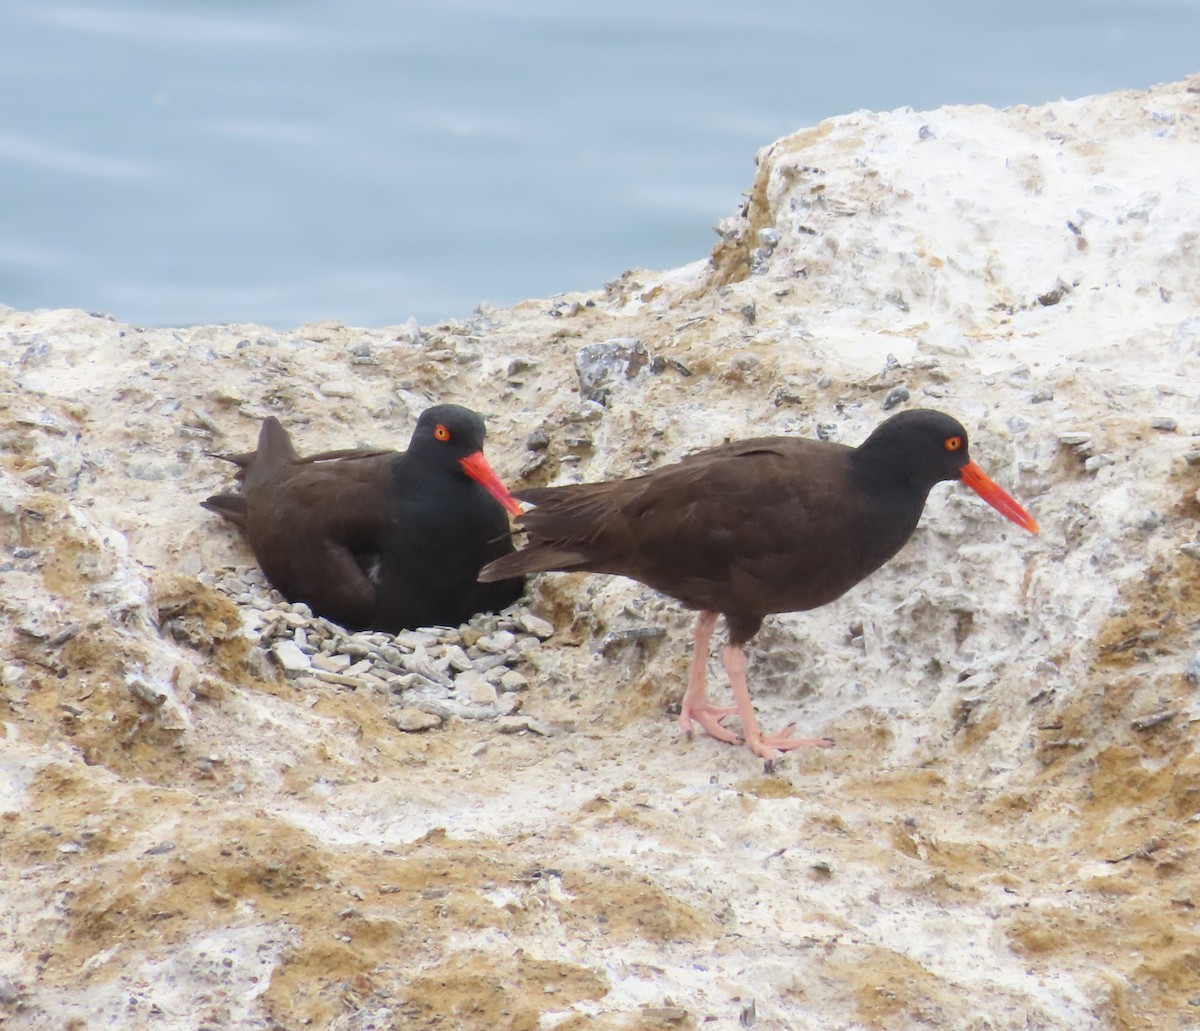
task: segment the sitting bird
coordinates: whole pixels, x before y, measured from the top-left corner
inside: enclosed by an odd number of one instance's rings
[[[457,625],[479,612],[497,610],[515,601],[523,591],[524,579],[517,575],[481,585],[476,578],[482,566],[513,551],[508,514],[522,511],[483,456],[484,422],[479,414],[459,405],[432,406],[420,415],[407,451],[345,449],[299,458],[283,425],[274,416],[264,419],[255,452],[219,456],[237,465],[242,492],[213,495],[200,504],[240,526],[266,578],[290,601],[307,603],[314,612],[352,630],[371,629],[393,632],[418,626]]]

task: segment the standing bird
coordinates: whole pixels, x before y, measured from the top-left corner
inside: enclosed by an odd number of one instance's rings
[[[518,516],[522,511],[481,453],[486,427],[476,412],[454,404],[428,408],[419,418],[407,451],[341,450],[299,458],[284,427],[272,416],[264,420],[255,452],[220,456],[238,465],[243,493],[214,495],[200,504],[242,527],[256,559],[271,584],[291,601],[307,603],[315,612],[351,629],[369,628],[391,632],[423,625],[458,625],[477,612],[500,609],[519,598],[525,583],[519,575],[484,585],[476,581],[482,565],[513,552],[508,512]]]
[[[537,505],[520,519],[530,541],[524,549],[488,563],[479,576],[485,582],[540,571],[587,571],[623,575],[646,584],[699,611],[691,670],[679,717],[680,726],[690,735],[693,719],[713,738],[735,744],[740,739],[722,723],[730,714],[739,716],[746,745],[757,755],[772,762],[779,752],[805,745],[831,746],[829,738],[795,739],[793,726],[769,737],[761,734],[746,684],[744,647],[768,614],[814,609],[838,598],[897,553],[915,530],[931,488],[940,481],[960,479],[1008,519],[1036,534],[1038,524],[969,458],[967,432],[957,420],[937,411],[913,409],[887,419],[857,448],[809,439],[765,437],[726,444],[632,479],[518,491],[516,497]],[[733,708],[713,707],[705,694],[708,646],[719,614],[724,614],[729,637],[723,658],[735,700]]]

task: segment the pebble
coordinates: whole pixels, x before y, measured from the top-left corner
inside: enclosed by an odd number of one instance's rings
[[[0,976],[0,1005],[7,1006],[12,1006],[20,1002],[21,994],[15,983],[5,976]]]
[[[469,695],[477,684],[484,682],[483,674],[472,668],[463,671],[454,679],[454,687],[456,692]]]
[[[1185,667],[1184,676],[1185,680],[1190,684],[1194,686],[1200,685],[1200,653],[1196,653],[1191,658]]]
[[[37,617],[27,617],[13,627],[14,631],[22,636],[33,640],[42,641],[46,640],[50,636],[47,631],[38,626],[38,622]]]
[[[131,694],[140,701],[155,708],[161,707],[167,701],[167,694],[157,690],[140,678],[132,676],[126,683]]]
[[[56,648],[61,646],[79,635],[82,631],[83,627],[81,623],[76,622],[69,624],[49,637],[45,643],[47,648]]]
[[[407,732],[419,732],[437,728],[443,724],[443,718],[436,714],[413,708],[402,708],[390,714],[388,718],[397,729]]]
[[[1132,729],[1139,731],[1145,731],[1169,722],[1180,714],[1174,710],[1165,710],[1131,721],[1130,725]]]
[[[394,694],[400,694],[407,690],[419,688],[421,685],[421,679],[412,674],[402,674],[404,675],[388,677],[389,690]]]
[[[1179,550],[1186,556],[1196,561],[1200,561],[1200,542],[1190,542],[1180,545]]]
[[[1190,466],[1195,466],[1200,465],[1200,450],[1194,450],[1185,453],[1184,458],[1185,462]]]
[[[500,716],[497,721],[497,729],[500,733],[513,734],[528,731],[547,737],[552,736],[553,732],[549,726],[534,717],[522,714],[518,715]]]
[[[293,640],[280,640],[271,649],[271,653],[286,673],[290,674],[295,672],[308,671],[312,666],[312,661],[296,644]]]
[[[22,689],[27,685],[28,675],[25,668],[15,663],[6,663],[0,670],[0,685],[10,688]]]
[[[765,227],[758,230],[757,236],[760,244],[772,250],[780,244],[781,236],[778,230],[770,227]]]
[[[418,647],[424,647],[438,643],[438,635],[422,631],[404,630],[394,636],[393,641],[396,646],[411,651]]]
[[[537,651],[540,646],[541,642],[538,638],[531,636],[527,636],[518,638],[514,650],[515,656],[514,661],[518,662],[525,658],[531,653]]]
[[[1109,454],[1098,454],[1087,458],[1084,464],[1085,470],[1090,473],[1094,473],[1104,466],[1115,464],[1115,460]]]
[[[1178,421],[1169,417],[1156,417],[1151,420],[1151,428],[1166,432],[1175,432],[1178,427]]]
[[[1084,445],[1090,443],[1092,439],[1092,435],[1090,433],[1078,431],[1065,431],[1058,434],[1058,442],[1067,446],[1075,446]]]
[[[515,670],[507,670],[500,678],[498,684],[500,691],[505,693],[518,692],[527,690],[529,683],[528,678],[523,674]]]
[[[448,645],[445,650],[445,656],[448,661],[449,667],[457,673],[463,672],[472,669],[472,661],[461,647],[457,645]]]
[[[368,687],[365,681],[358,677],[318,669],[314,671],[315,677],[322,682],[356,689]]]
[[[471,687],[468,697],[472,703],[481,705],[494,706],[498,698],[498,693],[494,685],[485,680],[481,680]]]
[[[399,665],[402,654],[400,650],[389,644],[384,644],[379,647],[376,654],[378,658],[391,665]]]
[[[424,627],[392,635],[376,631],[351,633],[325,619],[313,616],[307,606],[291,605],[279,598],[255,569],[217,573],[214,584],[243,608],[245,632],[259,645],[250,654],[265,664],[268,657],[274,662],[262,670],[263,677],[275,677],[280,668],[307,705],[315,704],[321,696],[338,689],[369,690],[389,703],[393,723],[401,730],[421,731],[435,729],[451,718],[481,721],[501,732],[500,720],[517,720],[502,732],[550,734],[552,728],[529,715],[518,716],[530,684],[527,675],[511,667],[525,660],[556,632],[552,623],[526,610],[479,615],[460,627]],[[207,697],[219,697],[206,689],[192,693]]]
[[[318,388],[321,394],[327,397],[336,398],[352,398],[355,393],[355,388],[353,384],[345,381],[338,381],[332,380],[321,383]]]
[[[599,648],[602,654],[617,644],[632,641],[643,641],[663,637],[666,633],[666,628],[662,626],[650,625],[611,631],[602,639]]]
[[[191,687],[191,691],[194,696],[212,701],[219,701],[226,697],[227,692],[224,682],[218,678],[207,675],[201,675]]]
[[[313,668],[330,672],[343,672],[350,666],[351,662],[350,656],[342,654],[332,655],[320,653],[313,655],[310,663]]]
[[[625,385],[635,385],[645,378],[652,357],[641,340],[633,337],[619,337],[581,347],[577,353],[575,364],[582,398],[606,406],[615,388]]]
[[[292,611],[275,609],[271,609],[264,612],[264,618],[268,620],[281,622],[294,629],[304,628],[307,625],[308,619],[298,613]]]
[[[801,405],[805,399],[799,384],[793,381],[782,384],[776,387],[771,396],[771,400],[775,407],[782,407],[786,405]]]
[[[553,635],[554,631],[553,625],[540,617],[528,612],[521,612],[516,619],[516,623],[519,628],[542,639],[546,639]]]
[[[490,706],[470,705],[447,699],[439,699],[425,697],[413,700],[415,707],[438,714],[445,719],[453,717],[476,721],[487,721],[494,720],[497,715],[496,710]]]
[[[399,664],[393,664],[383,661],[380,657],[376,656],[372,661],[372,669],[378,674],[388,678],[410,676]]]
[[[510,672],[509,667],[505,664],[499,664],[483,672],[484,679],[489,683],[494,685],[498,684],[504,674]]]
[[[840,439],[840,430],[837,424],[825,422],[817,424],[816,431],[816,435],[819,440],[827,442],[838,442]]]
[[[535,358],[519,356],[510,360],[506,369],[506,379],[510,382],[520,385],[524,381],[521,374],[537,369],[539,363]]]
[[[523,707],[523,700],[520,695],[513,693],[500,694],[496,704],[497,712],[500,717],[509,716],[518,712]]]
[[[514,646],[516,638],[514,634],[509,631],[498,631],[497,633],[479,638],[475,645],[482,651],[497,654],[506,652]]]
[[[416,674],[421,677],[434,683],[446,685],[450,684],[450,679],[443,670],[437,668],[430,660],[424,649],[420,649],[412,653],[402,655],[400,665],[407,672]]]

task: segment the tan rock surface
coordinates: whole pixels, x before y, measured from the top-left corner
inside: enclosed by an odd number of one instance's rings
[[[744,213],[727,221],[710,264],[624,275],[602,292],[479,312],[469,323],[367,330],[320,323],[284,333],[248,325],[143,330],[77,311],[0,312],[0,1015],[10,1027],[571,1028],[981,1028],[1186,1028],[1200,1023],[1197,704],[1200,636],[1200,492],[1199,85],[1192,82],[1033,109],[855,113],[766,147]],[[1029,539],[958,486],[937,487],[917,535],[893,562],[842,600],[814,613],[773,617],[750,648],[750,681],[762,720],[836,737],[835,750],[791,753],[771,776],[744,750],[679,736],[672,714],[686,675],[692,615],[635,584],[602,577],[542,576],[527,606],[556,632],[526,650],[512,712],[401,731],[397,696],[308,677],[286,680],[267,659],[246,612],[219,589],[224,569],[251,564],[246,548],[197,502],[229,481],[209,452],[249,447],[263,414],[277,413],[305,451],[364,444],[403,446],[417,413],[432,400],[468,403],[488,415],[490,461],[511,485],[629,474],[729,438],[773,431],[863,439],[896,387],[965,421],[978,462],[1036,515],[1043,534]],[[608,383],[607,407],[581,401],[575,363],[582,346],[639,340],[650,361]],[[535,429],[550,438],[544,452],[523,446]]]

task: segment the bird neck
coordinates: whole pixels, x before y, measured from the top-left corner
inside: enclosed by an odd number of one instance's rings
[[[861,491],[889,513],[888,531],[903,535],[903,540],[907,539],[919,520],[930,491],[937,480],[921,474],[919,467],[909,461],[903,449],[890,446],[888,441],[876,442],[869,439],[852,454],[853,479]]]

